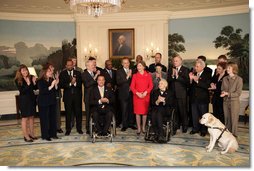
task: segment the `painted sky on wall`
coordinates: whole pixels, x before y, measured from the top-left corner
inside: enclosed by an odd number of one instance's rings
[[[181,56],[185,59],[194,59],[200,55],[205,55],[209,59],[216,59],[219,55],[228,53],[227,51],[221,48],[216,49],[213,42],[220,34],[223,27],[229,25],[234,27],[234,29],[240,28],[243,30],[242,35],[247,34],[245,33],[250,33],[250,19],[249,13],[244,14],[240,14],[220,16],[208,17],[191,18],[183,19],[175,19],[169,21],[169,34],[176,33],[180,34],[185,38],[185,43],[184,45],[186,49],[186,53],[181,53]]]
[[[14,44],[20,41],[23,41],[29,47],[34,46],[35,43],[42,43],[46,48],[55,47],[61,47],[62,43],[62,40],[66,39],[70,41],[74,38],[75,38],[75,23],[73,22],[58,22],[26,21],[16,21],[4,20],[0,20],[0,46],[3,46],[14,47]]]

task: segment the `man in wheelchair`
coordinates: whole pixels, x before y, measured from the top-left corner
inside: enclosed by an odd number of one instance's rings
[[[114,112],[113,106],[115,102],[115,98],[114,93],[111,89],[105,86],[105,78],[103,75],[99,75],[97,79],[97,86],[93,88],[90,96],[90,100],[91,112],[95,125],[95,131],[98,136],[108,136],[109,134],[109,129],[113,115],[113,110]]]
[[[172,114],[172,102],[173,104],[171,92],[167,88],[168,84],[166,80],[165,79],[161,79],[159,83],[158,89],[153,91],[151,97],[151,105],[150,112],[151,122],[151,127],[154,133],[154,137],[151,139],[155,142],[161,143],[165,143],[169,140],[170,132],[172,127],[169,128],[169,125],[166,126],[166,130],[163,126],[164,123],[171,120],[170,119]],[[149,131],[146,132],[149,134]]]

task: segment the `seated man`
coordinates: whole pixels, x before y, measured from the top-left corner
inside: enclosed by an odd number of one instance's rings
[[[172,102],[171,98],[170,91],[167,90],[168,83],[167,82],[165,79],[161,79],[158,86],[158,89],[154,90],[151,96],[151,115],[152,127],[154,131],[155,135],[155,139],[153,139],[157,142],[162,143],[166,142],[164,135],[163,124],[163,118],[165,117],[169,117],[170,115],[170,109]]]
[[[108,131],[110,126],[113,114],[114,108],[113,110],[113,105],[115,102],[115,97],[113,91],[105,86],[105,78],[103,75],[99,75],[97,79],[97,82],[98,86],[94,87],[91,92],[90,98],[91,114],[93,115],[93,119],[95,124],[96,132],[100,136],[106,136],[108,135]]]

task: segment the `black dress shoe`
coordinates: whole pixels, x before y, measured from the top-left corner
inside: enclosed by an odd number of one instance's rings
[[[61,139],[57,136],[53,136],[55,137],[50,137],[53,139]]]
[[[193,129],[190,133],[190,134],[194,134],[199,133],[197,131],[193,131]]]
[[[128,129],[124,127],[120,130],[123,132],[127,130]]]
[[[90,131],[86,131],[86,134],[90,135]]]
[[[34,137],[30,135],[28,136],[33,140],[37,140],[39,138],[35,137]]]
[[[51,138],[42,138],[42,140],[51,141],[52,141]]]
[[[77,131],[79,134],[83,134],[83,132],[84,131],[81,130]]]
[[[57,132],[58,133],[63,133],[63,130],[62,129],[58,129]]]
[[[182,133],[186,133],[187,131],[187,129],[182,129]]]
[[[137,130],[137,127],[136,127],[132,125],[133,126],[130,126],[128,127],[134,130]]]
[[[33,142],[33,139],[26,139],[26,137],[24,137],[24,141],[27,142]]]
[[[65,136],[69,136],[70,135],[70,131],[66,131]]]
[[[200,133],[200,136],[205,137],[206,135],[206,133]]]

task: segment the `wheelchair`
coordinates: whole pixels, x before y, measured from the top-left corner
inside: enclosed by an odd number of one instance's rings
[[[93,115],[92,113],[90,117],[89,124],[90,128],[89,128],[91,139],[92,137],[92,143],[95,143],[97,138],[100,139],[105,139],[110,138],[110,142],[113,142],[113,137],[115,137],[116,133],[116,122],[115,117],[113,114],[110,128],[110,132],[108,136],[101,136],[96,133],[96,129],[95,124],[93,120]]]
[[[169,112],[170,116],[167,116],[163,118],[163,124],[164,136],[165,142],[166,142],[170,141],[171,137],[172,136],[173,136],[174,119],[175,109],[173,108],[171,108]],[[149,112],[148,117],[148,121],[145,135],[144,139],[147,141],[155,141],[156,136],[152,126],[151,116],[151,112]]]

